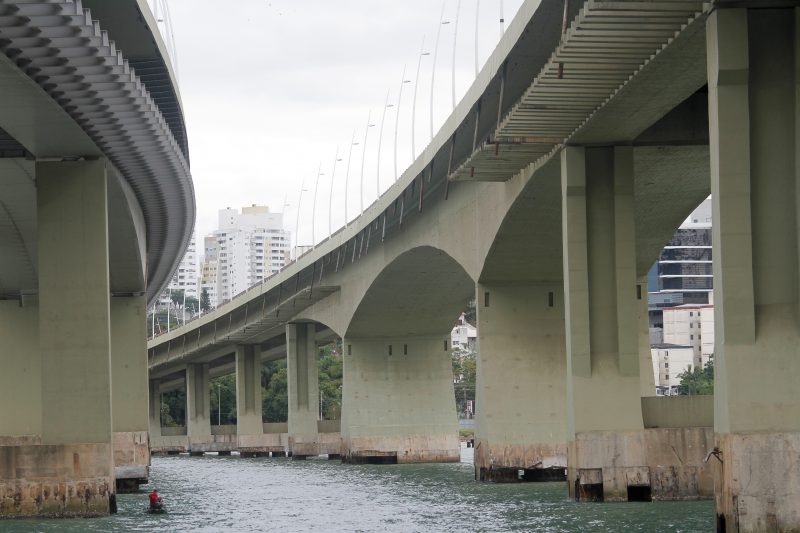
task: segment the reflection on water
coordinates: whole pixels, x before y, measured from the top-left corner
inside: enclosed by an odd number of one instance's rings
[[[713,502],[676,502],[580,504],[567,500],[565,483],[486,484],[473,481],[472,449],[462,449],[462,462],[457,464],[395,465],[344,465],[337,461],[316,460],[294,461],[287,459],[224,457],[157,457],[153,459],[151,484],[143,488],[158,488],[170,512],[164,515],[151,515],[145,512],[147,493],[118,495],[119,514],[98,519],[0,521],[0,531],[279,531],[283,533],[299,531],[383,531],[387,532],[490,531],[582,532],[586,531],[701,532],[714,531]]]

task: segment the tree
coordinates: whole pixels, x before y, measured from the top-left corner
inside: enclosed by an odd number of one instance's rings
[[[338,343],[332,343],[320,348],[320,357],[318,361],[318,370],[321,418],[327,420],[334,420],[339,418],[341,411],[343,366],[343,362],[341,356],[341,345]]]
[[[211,308],[210,299],[207,288],[203,288],[201,292],[200,303],[200,309],[204,312],[208,312]]]
[[[185,419],[186,401],[185,392],[182,388],[166,392],[161,395],[161,418],[164,427],[174,427],[185,426],[186,422]]]
[[[453,378],[455,398],[457,409],[460,416],[467,416],[467,403],[471,400],[474,406],[475,397],[476,371],[476,363],[475,354],[470,352],[465,352],[459,349],[454,349],[451,353],[451,360],[453,372]]]
[[[691,370],[685,371],[678,376],[681,380],[678,386],[678,395],[708,395],[714,393],[714,369],[713,360],[709,360],[702,369],[696,367]]]
[[[184,289],[176,289],[171,291],[170,292],[170,298],[173,304],[177,307],[183,305]]]
[[[235,374],[229,374],[209,380],[209,384],[211,415],[212,423],[216,422],[216,425],[233,425],[237,423],[236,397],[236,378]]]
[[[285,359],[272,361],[264,365],[262,376],[267,373],[267,385],[262,391],[262,419],[266,422],[286,422],[288,419],[288,373]]]

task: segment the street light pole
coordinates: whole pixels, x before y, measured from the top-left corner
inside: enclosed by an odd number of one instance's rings
[[[430,55],[430,53],[424,51],[425,38],[424,34],[420,50],[414,85],[414,92],[412,102],[411,138],[412,152],[412,162],[416,159],[415,137],[415,128],[416,106],[417,91],[422,58],[423,56]]]
[[[315,182],[315,187],[313,199],[312,212],[312,249],[315,249],[316,242],[315,235],[315,221],[317,200],[317,196],[319,183],[319,179],[324,173],[321,172],[321,162],[320,162]]]
[[[480,0],[476,0],[476,8],[475,31],[475,40],[474,59],[475,77],[477,78],[479,71],[479,61],[478,57],[479,51],[479,20],[480,4]]]
[[[435,80],[436,64],[440,34],[442,25],[449,24],[449,21],[444,21],[444,16],[445,4],[443,1],[442,6],[439,27],[438,25],[433,55],[433,59],[431,81],[430,114],[430,139],[432,142],[433,134],[433,116],[434,114],[433,109],[435,89]]]
[[[295,231],[296,235],[295,242],[295,261],[298,257],[299,235],[299,223],[302,201],[303,192],[307,190],[304,187],[304,176],[301,180],[301,188],[298,201],[297,207],[296,220]]]
[[[367,144],[367,140],[368,136],[369,128],[375,125],[370,123],[371,113],[371,109],[368,113],[367,125],[365,129],[364,140],[362,151],[361,173],[360,180],[360,211],[363,216],[364,210],[364,206],[363,202],[364,194],[364,173],[365,159]]]
[[[400,110],[403,85],[411,81],[405,79],[406,66],[404,63],[401,81],[398,93],[398,102],[396,108],[396,115],[394,137],[394,181],[396,182],[398,178],[397,157],[397,150],[398,132],[400,116]]]
[[[380,159],[381,153],[382,135],[386,112],[387,108],[394,106],[389,103],[389,97],[390,91],[387,91],[387,93],[380,124],[379,131],[377,154],[377,161],[376,184],[376,190],[377,194],[376,199],[380,197]]]
[[[451,81],[452,95],[452,110],[454,110],[456,103],[456,85],[455,81],[456,71],[456,61],[457,39],[458,24],[461,2],[461,0],[458,0],[454,22],[453,52],[452,65],[452,77]]]
[[[338,159],[338,147],[337,145],[332,172],[330,179],[329,205],[329,239],[332,235],[332,203],[334,183],[336,163],[342,159]]]
[[[351,160],[353,146],[360,144],[354,141],[355,137],[355,127],[351,136],[351,141],[349,149],[348,156],[346,171],[345,184],[344,214],[344,227],[347,228],[349,220],[348,215],[348,197],[349,189],[348,185],[349,181],[350,164]]]

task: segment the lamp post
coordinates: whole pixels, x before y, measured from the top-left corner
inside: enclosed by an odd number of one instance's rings
[[[474,57],[475,77],[477,78],[479,71],[479,61],[478,57],[479,49],[479,20],[480,4],[480,0],[476,0],[476,8],[475,31],[475,42]]]
[[[345,182],[344,214],[344,227],[347,228],[349,220],[348,215],[348,200],[349,186],[348,188],[349,180],[350,165],[351,159],[353,146],[360,144],[354,141],[355,137],[355,128],[351,136],[351,141],[348,153]]]
[[[504,33],[504,23],[505,25],[504,15],[503,0],[500,0],[499,4],[500,18],[499,16],[500,28],[500,36],[501,40]]]
[[[451,90],[452,88],[452,101],[451,110],[454,110],[456,103],[456,87],[455,82],[456,64],[457,37],[459,14],[460,12],[461,0],[458,0],[454,22],[453,48],[452,67]]]
[[[315,235],[315,221],[317,200],[317,196],[320,176],[325,175],[321,171],[321,162],[320,162],[315,182],[315,186],[313,199],[312,212],[312,249],[315,249],[316,242]]]
[[[330,179],[329,205],[329,239],[332,235],[332,206],[333,190],[335,174],[336,163],[342,160],[338,158],[338,147],[337,145],[334,161],[333,167]]]
[[[299,223],[302,201],[303,192],[308,190],[304,188],[304,177],[301,181],[301,188],[298,201],[297,207],[296,220],[295,231],[296,235],[295,242],[295,261],[298,257],[299,235]]]
[[[397,157],[397,148],[398,132],[400,116],[400,110],[403,85],[411,81],[405,79],[406,66],[404,63],[401,81],[398,93],[398,102],[396,108],[396,115],[394,137],[394,179],[396,183],[398,178]]]
[[[363,216],[364,210],[363,200],[364,196],[364,170],[365,158],[369,128],[375,125],[370,123],[371,111],[368,114],[368,119],[366,129],[365,127],[364,141],[362,149],[361,175],[360,178],[360,211]]]
[[[411,138],[412,152],[412,162],[416,159],[415,137],[415,127],[416,105],[416,100],[422,57],[431,54],[424,51],[425,37],[423,34],[423,37],[419,56],[414,85],[414,90],[412,102]]]
[[[389,96],[390,92],[388,90],[387,93],[385,103],[383,109],[382,116],[380,124],[379,131],[377,154],[377,161],[376,184],[376,193],[377,191],[376,200],[380,197],[380,159],[381,153],[382,135],[386,112],[389,107],[393,107],[393,104],[389,104]]]
[[[444,25],[449,24],[449,21],[444,21],[444,12],[445,4],[443,1],[439,25],[437,28],[437,32],[434,49],[432,66],[431,83],[430,110],[430,139],[432,142],[433,134],[433,112],[434,94],[435,84],[434,86],[436,68],[436,64],[441,28]]]

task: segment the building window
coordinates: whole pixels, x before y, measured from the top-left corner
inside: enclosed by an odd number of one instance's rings
[[[692,335],[690,335],[690,340],[693,340],[694,336]]]

